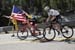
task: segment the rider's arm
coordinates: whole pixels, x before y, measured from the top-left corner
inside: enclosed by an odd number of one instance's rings
[[[53,17],[49,20],[53,21],[56,17],[55,16],[51,16]]]
[[[48,17],[46,21],[47,23],[51,18],[51,12],[48,12]]]
[[[46,21],[47,22],[50,20],[51,16],[49,16]]]
[[[49,16],[46,21],[47,23],[49,20],[52,21],[57,17],[53,16]]]
[[[11,19],[13,19],[13,15],[14,17],[13,13],[11,16],[8,17]]]

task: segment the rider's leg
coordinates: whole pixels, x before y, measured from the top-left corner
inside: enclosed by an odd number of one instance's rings
[[[53,27],[58,31],[58,36],[61,32],[61,27],[59,23],[55,23],[54,25],[53,23]]]
[[[39,29],[38,28],[36,23],[34,23],[32,27],[33,31],[32,29],[32,34],[36,36],[37,35],[41,35],[41,33]]]
[[[34,36],[38,35],[35,33],[35,29],[36,27],[34,22],[32,21],[29,22],[29,23],[31,27],[31,30],[32,34],[30,35]]]
[[[39,32],[38,33],[40,36],[41,34],[40,30],[39,30],[37,25],[39,25],[35,23],[35,30]]]

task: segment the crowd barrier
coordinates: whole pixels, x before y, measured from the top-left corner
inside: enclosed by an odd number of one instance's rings
[[[3,26],[5,27],[0,27],[0,32],[4,32],[11,31],[13,30],[13,26]]]

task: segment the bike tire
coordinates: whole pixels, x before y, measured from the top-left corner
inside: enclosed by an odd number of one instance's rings
[[[23,40],[27,38],[28,36],[28,29],[26,27],[26,29],[22,31],[20,28],[17,32],[17,37],[21,40]]]
[[[67,28],[64,26],[61,31],[63,36],[63,37],[67,38],[71,38],[73,36],[74,32],[72,27],[68,26],[67,27]],[[66,31],[66,29],[67,29],[67,30]],[[70,35],[69,36],[69,34],[70,34]]]
[[[44,37],[47,41],[51,41],[54,40],[55,37],[56,37],[56,32],[55,32],[55,29],[52,28],[50,29],[50,28],[47,30],[47,28],[46,27],[43,35]],[[47,36],[47,34],[49,35]],[[50,36],[48,37],[48,36]],[[53,36],[51,37],[51,36]],[[46,31],[47,30],[47,31]],[[48,32],[47,32],[48,31]],[[53,35],[52,35],[53,34]]]

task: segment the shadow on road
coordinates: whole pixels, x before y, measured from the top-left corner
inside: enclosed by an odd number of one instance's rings
[[[67,42],[69,44],[75,44],[75,38],[70,38],[72,39],[68,39],[56,40],[52,40],[48,41],[45,39],[37,39],[31,40],[34,42],[38,41],[38,42],[42,43],[49,42]]]
[[[62,42],[67,42],[69,44],[75,44],[75,38],[70,38],[72,39],[66,39],[60,41]]]

